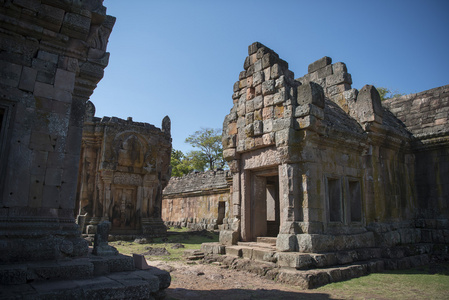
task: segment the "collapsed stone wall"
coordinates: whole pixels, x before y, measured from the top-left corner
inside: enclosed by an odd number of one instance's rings
[[[0,1],[0,121],[0,233],[0,262],[9,262],[59,259],[87,255],[87,243],[81,239],[73,217],[84,112],[86,102],[103,76],[103,69],[108,65],[109,53],[105,51],[115,18],[106,15],[106,10],[101,1]]]
[[[162,130],[150,124],[135,122],[130,118],[124,120],[114,117],[108,117],[98,118],[94,117],[95,108],[92,103],[88,102],[83,131],[77,195],[77,214],[85,216],[85,227],[83,231],[88,234],[94,234],[99,223],[104,220],[111,222],[111,234],[144,234],[148,236],[157,236],[165,234],[166,230],[161,218],[162,198],[162,191],[168,183],[171,146],[170,119],[166,116],[162,123]]]
[[[229,171],[221,171],[219,170],[188,174],[182,177],[172,177],[163,192],[162,211],[162,218],[167,226],[178,226],[190,228],[196,230],[203,230],[228,229],[229,225],[230,211],[230,192]]]

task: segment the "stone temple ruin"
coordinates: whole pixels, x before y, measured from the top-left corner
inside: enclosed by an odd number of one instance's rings
[[[230,174],[190,175],[195,187],[186,186],[182,178],[167,188],[162,205],[162,190],[167,183],[171,145],[169,118],[163,120],[161,130],[151,125],[115,118],[94,118],[94,106],[88,102],[108,63],[107,43],[116,19],[107,15],[101,0],[68,1],[11,0],[0,3],[0,298],[146,298],[162,296],[162,291],[171,284],[168,272],[144,266],[142,256],[137,263],[132,258],[121,255],[107,243],[109,233],[156,235],[165,232],[160,211],[171,222],[182,222],[193,227],[220,228],[220,243],[202,244],[205,252],[262,262],[263,269],[281,282],[295,283],[308,288],[385,269],[402,268],[428,263],[430,255],[448,255],[449,235],[449,85],[381,102],[376,89],[368,84],[359,91],[351,88],[351,78],[344,63],[333,63],[327,56],[311,64],[305,76],[295,79],[287,64],[273,51],[259,43],[252,44],[238,80],[234,86],[233,107],[223,123],[224,155],[230,166]],[[75,212],[85,224],[81,229],[96,236],[92,254],[74,218]]]
[[[186,227],[195,230],[206,230],[227,229],[228,221],[230,219],[231,187],[232,183],[229,171],[222,171],[209,171],[202,173],[192,173],[179,178],[171,178],[168,185],[163,191],[162,212],[162,218],[167,226],[175,226]]]
[[[95,255],[88,253],[88,244],[81,236],[74,218],[75,202],[83,125],[86,103],[102,77],[109,58],[106,48],[116,18],[107,15],[101,0],[67,1],[13,0],[0,2],[0,221],[0,298],[54,299],[65,298],[89,299],[94,298],[150,298],[169,286],[171,276],[166,272],[154,268],[147,270],[135,270],[133,258],[117,254],[107,243],[108,222],[102,223],[96,236]]]
[[[80,165],[77,194],[77,205],[76,210],[80,216],[86,215],[84,222],[83,231],[87,234],[95,234],[97,225],[104,220],[111,222],[111,234],[118,235],[133,235],[158,236],[165,234],[166,228],[161,218],[162,198],[162,191],[168,183],[171,148],[170,119],[166,116],[162,123],[162,130],[146,123],[133,122],[130,117],[126,121],[115,117],[109,118],[104,116],[102,119],[94,117],[95,108],[92,103],[88,102],[84,124],[82,140]]]
[[[442,87],[381,102],[376,87],[366,85],[361,90],[351,89],[352,80],[345,63],[333,63],[327,56],[309,65],[308,75],[295,79],[286,62],[270,49],[259,43],[250,44],[244,68],[234,86],[233,107],[223,122],[223,149],[232,173],[232,205],[229,210],[233,220],[229,230],[220,230],[220,244],[203,244],[204,251],[273,263],[278,266],[300,269],[312,269],[370,261],[358,266],[365,273],[399,266],[404,267],[428,262],[430,254],[447,254],[449,239],[449,86]],[[339,280],[347,275],[336,276],[330,268],[309,275],[283,273],[277,278],[287,283],[294,276],[304,278],[304,288]]]

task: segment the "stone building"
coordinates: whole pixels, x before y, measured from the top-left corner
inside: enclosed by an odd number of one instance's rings
[[[162,198],[162,191],[169,181],[169,169],[171,149],[170,119],[166,116],[162,122],[162,130],[147,123],[133,122],[131,118],[124,120],[114,117],[95,118],[94,115],[95,107],[89,102],[83,130],[80,165],[77,194],[77,211],[79,215],[86,215],[84,233],[95,233],[96,226],[100,221],[107,220],[112,223],[111,234],[142,234],[153,236],[165,234],[166,230],[161,218]]]
[[[449,243],[449,125],[448,121],[449,101],[449,86],[442,87],[381,102],[376,88],[367,84],[361,90],[351,89],[352,80],[344,62],[333,63],[327,56],[309,65],[308,75],[295,79],[287,64],[273,51],[259,43],[250,45],[244,68],[234,86],[233,106],[223,123],[223,137],[224,157],[228,161],[232,174],[232,229],[220,231],[220,244],[233,245],[240,241],[256,241],[258,237],[276,236],[276,250],[312,253],[425,242]]]
[[[170,285],[170,276],[167,272],[156,269],[136,272],[133,258],[117,254],[106,257],[99,256],[100,250],[93,256],[88,253],[88,244],[81,236],[74,218],[75,201],[83,122],[86,104],[101,78],[110,58],[106,48],[116,18],[107,15],[101,0],[65,1],[12,0],[0,2],[0,299],[39,299],[150,298]],[[108,223],[103,223],[101,246],[106,249]],[[100,248],[96,238],[96,251]]]
[[[47,5],[38,1],[2,1],[0,5],[1,22],[0,45],[1,82],[0,105],[1,118],[0,203],[0,261],[21,261],[53,259],[69,256],[80,256],[87,253],[87,244],[81,239],[73,216],[85,105],[103,74],[109,58],[106,48],[115,18],[107,15],[102,1],[66,2],[48,1]]]
[[[167,226],[177,226],[186,227],[197,230],[203,230],[228,229],[228,221],[230,217],[230,203],[231,187],[232,183],[229,171],[218,171],[220,170],[197,173],[191,173],[182,177],[172,177],[163,192],[162,211],[162,218]]]

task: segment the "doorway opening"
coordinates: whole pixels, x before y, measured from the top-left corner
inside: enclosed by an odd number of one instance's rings
[[[279,234],[280,220],[279,176],[278,175],[277,170],[271,170],[269,171],[262,171],[253,173],[252,180],[251,211],[251,233],[252,240],[256,240],[259,237],[275,237]]]

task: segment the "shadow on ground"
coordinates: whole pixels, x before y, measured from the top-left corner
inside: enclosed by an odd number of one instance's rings
[[[255,299],[259,300],[278,299],[288,300],[299,299],[311,299],[320,300],[331,299],[328,294],[318,293],[293,292],[277,290],[271,290],[259,289],[255,290],[241,289],[213,290],[191,290],[180,288],[171,289],[169,287],[166,291],[168,300],[195,299],[202,299],[206,300],[210,299],[221,300],[240,300]]]

